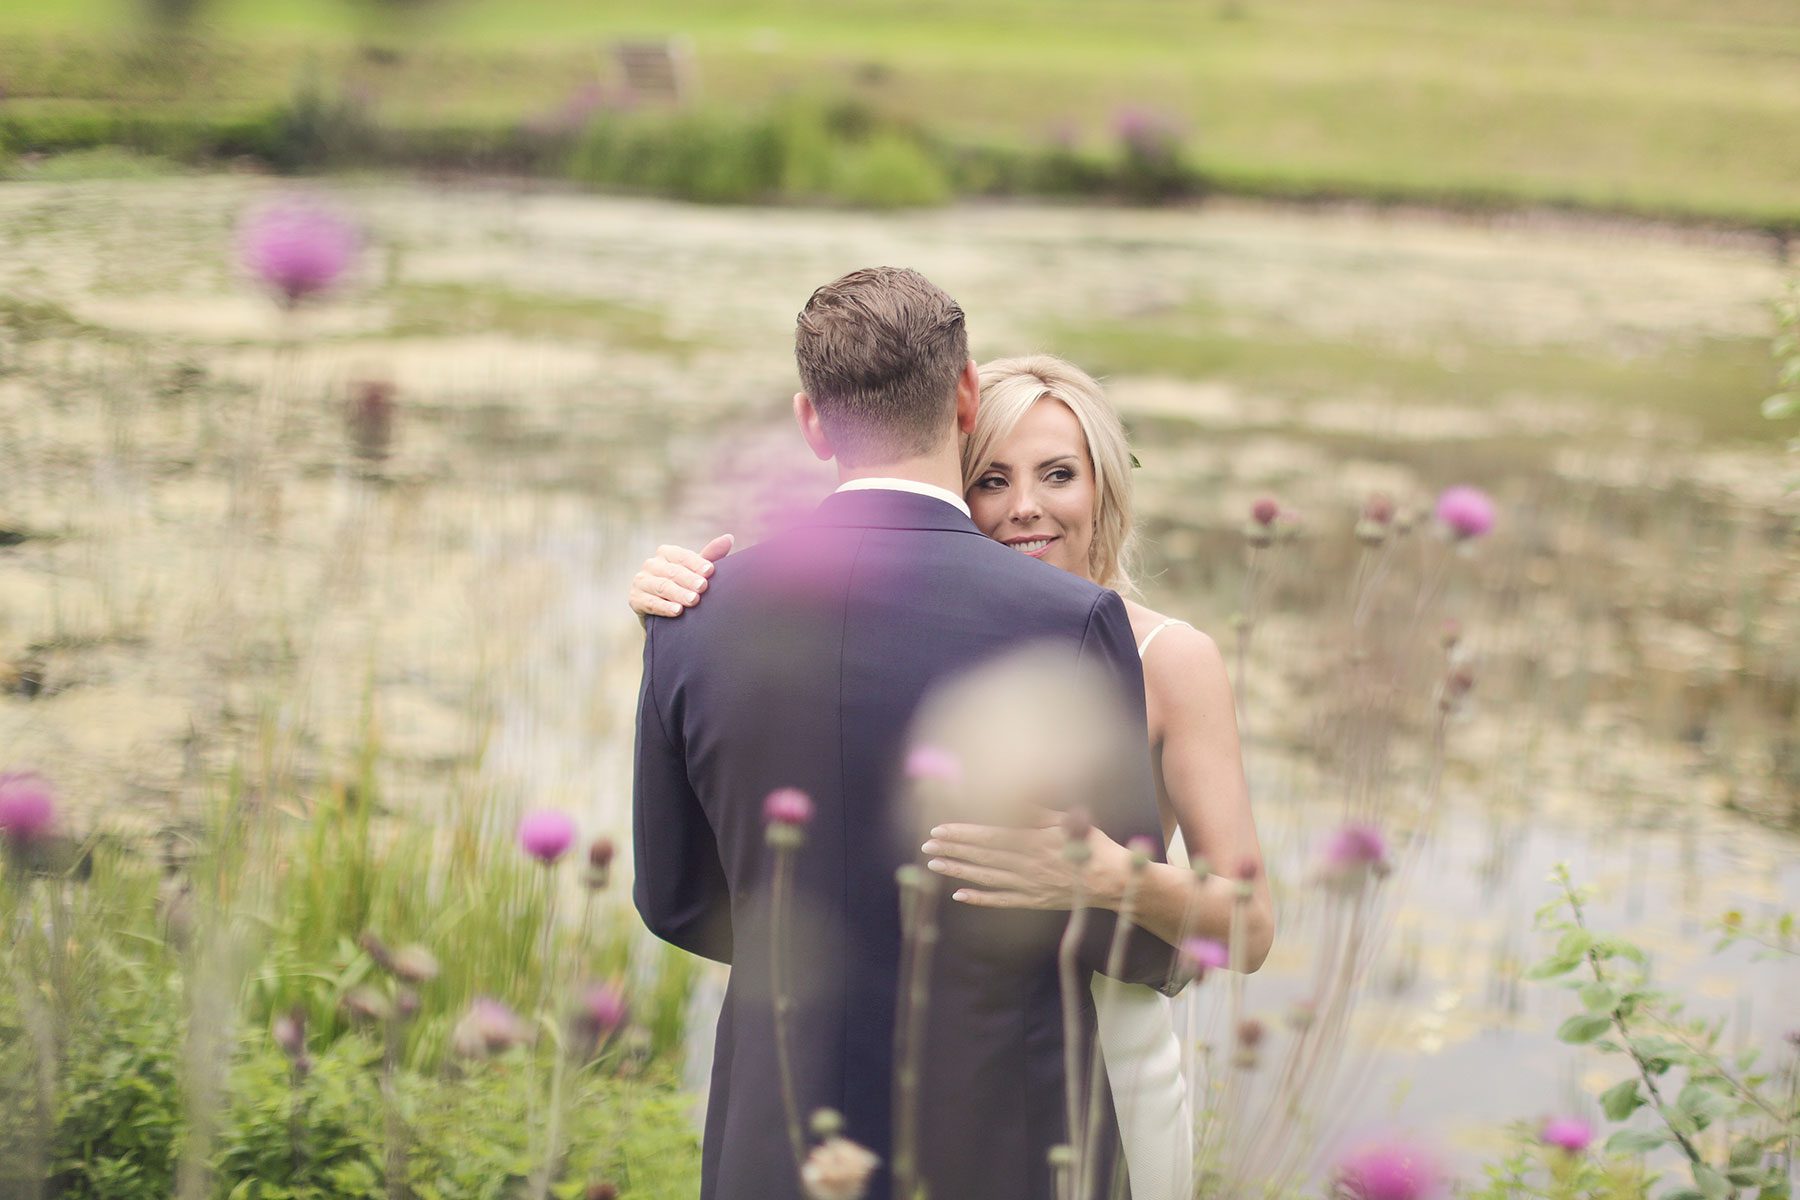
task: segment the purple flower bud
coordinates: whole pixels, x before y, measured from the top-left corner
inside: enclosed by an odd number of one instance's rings
[[[1131,856],[1131,868],[1135,871],[1140,871],[1146,868],[1150,862],[1157,860],[1160,854],[1160,847],[1154,839],[1144,836],[1138,836],[1128,840],[1126,847]]]
[[[1355,890],[1371,877],[1383,877],[1389,870],[1387,844],[1380,830],[1372,825],[1353,822],[1345,825],[1334,832],[1326,842],[1321,858],[1320,873],[1325,882],[1345,890]]]
[[[1439,496],[1436,509],[1438,519],[1457,540],[1466,540],[1480,537],[1490,532],[1495,520],[1495,508],[1490,498],[1481,490],[1467,486],[1458,486],[1447,489]]]
[[[912,749],[907,756],[904,769],[907,779],[919,782],[929,781],[954,786],[962,781],[962,770],[960,762],[954,755],[936,746],[920,745]]]
[[[1362,512],[1363,519],[1379,525],[1386,526],[1392,522],[1395,514],[1395,507],[1393,499],[1385,493],[1377,492],[1371,494],[1365,501]]]
[[[1594,1134],[1592,1126],[1582,1119],[1573,1117],[1558,1117],[1547,1120],[1540,1130],[1540,1138],[1543,1143],[1574,1155],[1584,1152],[1592,1142]]]
[[[11,844],[25,846],[47,836],[54,830],[57,816],[55,794],[47,780],[37,773],[28,771],[0,774],[0,838]]]
[[[1341,1159],[1334,1173],[1338,1191],[1351,1200],[1427,1200],[1438,1193],[1442,1187],[1443,1177],[1434,1157],[1422,1148],[1396,1141],[1389,1141],[1365,1146]]]
[[[814,817],[814,805],[807,793],[795,788],[780,788],[769,793],[764,802],[764,818],[767,823],[797,828],[807,826]]]
[[[341,999],[340,1006],[352,1019],[362,1021],[385,1021],[393,1015],[393,1007],[387,996],[375,988],[364,985],[352,989]]]
[[[1255,1017],[1247,1017],[1239,1022],[1236,1029],[1236,1036],[1239,1044],[1248,1049],[1254,1049],[1262,1042],[1266,1032],[1264,1024]]]
[[[1252,519],[1257,525],[1265,527],[1272,526],[1279,516],[1281,511],[1279,503],[1273,498],[1263,497],[1254,502],[1251,511]]]
[[[518,831],[519,844],[526,853],[547,866],[554,864],[564,855],[574,841],[577,831],[575,821],[566,814],[556,810],[540,810],[527,815],[521,822]]]
[[[244,265],[266,284],[275,290],[289,307],[331,287],[349,267],[358,247],[356,230],[343,218],[317,205],[297,200],[274,204],[246,218],[239,230],[239,250]]]
[[[1060,823],[1065,836],[1070,842],[1085,842],[1092,830],[1091,818],[1085,807],[1075,806],[1062,815]]]

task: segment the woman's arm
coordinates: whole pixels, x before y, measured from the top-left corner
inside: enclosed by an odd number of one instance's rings
[[[648,616],[677,617],[687,608],[698,604],[713,571],[713,563],[727,556],[733,548],[734,536],[725,533],[713,539],[697,552],[673,545],[663,545],[640,568],[630,581],[627,604],[642,618]]]
[[[1199,882],[1186,867],[1152,862],[1138,881],[1133,920],[1168,943],[1196,935],[1229,943],[1232,910],[1240,880],[1247,877],[1252,891],[1243,913],[1242,943],[1232,957],[1245,971],[1255,971],[1265,959],[1273,939],[1272,902],[1249,804],[1237,733],[1233,699],[1222,656],[1211,638],[1194,630],[1172,626],[1160,640],[1146,665],[1146,685],[1160,702],[1163,782],[1192,860],[1203,859],[1219,872]],[[1015,829],[955,824],[934,829],[924,848],[934,871],[972,886],[953,893],[956,899],[978,907],[1067,909],[1076,871],[1062,853],[1063,837],[1057,828]],[[1115,910],[1122,906],[1131,868],[1128,850],[1096,829],[1089,836],[1090,855],[1082,874],[1089,901]]]
[[[1274,937],[1273,904],[1249,799],[1236,721],[1234,698],[1222,654],[1213,640],[1197,629],[1169,627],[1146,658],[1146,688],[1159,700],[1162,717],[1161,772],[1166,792],[1191,859],[1207,861],[1213,871],[1195,894],[1192,873],[1174,865],[1152,864],[1140,885],[1137,920],[1154,930],[1167,929],[1230,943],[1232,905],[1240,882],[1249,882],[1251,894],[1243,913],[1241,946],[1232,948],[1233,963],[1255,972],[1266,958]]]

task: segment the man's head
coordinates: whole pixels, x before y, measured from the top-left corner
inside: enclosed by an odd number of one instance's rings
[[[816,290],[797,318],[796,357],[804,392],[796,398],[796,412],[815,451],[848,467],[897,463],[926,456],[947,446],[962,417],[966,391],[977,393],[962,310],[955,301],[915,270],[880,267],[858,270]]]

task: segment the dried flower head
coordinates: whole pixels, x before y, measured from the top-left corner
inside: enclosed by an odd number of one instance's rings
[[[605,1180],[588,1185],[584,1192],[584,1200],[618,1200],[619,1192],[615,1185]]]
[[[842,1131],[844,1123],[843,1117],[837,1110],[827,1107],[821,1107],[813,1112],[809,1120],[811,1132],[815,1138],[825,1139],[838,1135]]]
[[[583,874],[583,885],[591,891],[602,891],[609,885],[611,868],[616,852],[612,839],[601,835],[591,842],[588,851],[587,866]]]
[[[304,1008],[297,1005],[287,1012],[277,1016],[273,1022],[272,1035],[274,1042],[287,1058],[294,1062],[305,1053],[305,1031],[306,1013]]]
[[[801,1177],[808,1200],[861,1200],[867,1190],[869,1179],[880,1159],[867,1149],[841,1136],[832,1136],[814,1147],[802,1168]]]
[[[393,1005],[387,996],[377,988],[363,985],[350,989],[340,1000],[340,1008],[354,1020],[374,1022],[387,1020],[393,1016]]]
[[[1248,1048],[1255,1048],[1261,1044],[1266,1034],[1266,1028],[1262,1021],[1254,1017],[1246,1017],[1239,1021],[1236,1028],[1236,1038],[1239,1045]]]
[[[1484,536],[1492,529],[1495,519],[1495,508],[1491,499],[1479,489],[1468,486],[1457,486],[1445,490],[1439,497],[1436,508],[1436,515],[1450,535],[1457,540],[1467,540]]]
[[[57,810],[55,793],[48,781],[35,771],[0,773],[0,838],[12,845],[23,846],[39,841],[53,833],[56,824]]]
[[[1564,1116],[1546,1120],[1540,1131],[1540,1141],[1572,1155],[1580,1154],[1588,1148],[1594,1137],[1593,1127],[1581,1118]]]
[[[555,864],[567,851],[574,842],[577,834],[576,824],[572,818],[559,810],[541,810],[525,815],[518,829],[519,844],[526,853],[547,866]]]
[[[318,205],[306,201],[290,200],[266,207],[250,215],[239,228],[239,251],[244,266],[278,294],[284,304],[290,307],[333,286],[354,260],[359,241],[355,228],[342,217]]]
[[[1443,1177],[1434,1157],[1422,1148],[1399,1141],[1387,1141],[1364,1146],[1340,1160],[1334,1173],[1335,1193],[1351,1200],[1427,1200],[1442,1190]]]

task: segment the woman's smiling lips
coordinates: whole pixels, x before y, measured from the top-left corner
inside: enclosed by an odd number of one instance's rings
[[[1041,558],[1055,538],[1041,537],[1020,537],[1007,539],[1005,544],[1032,557]]]

